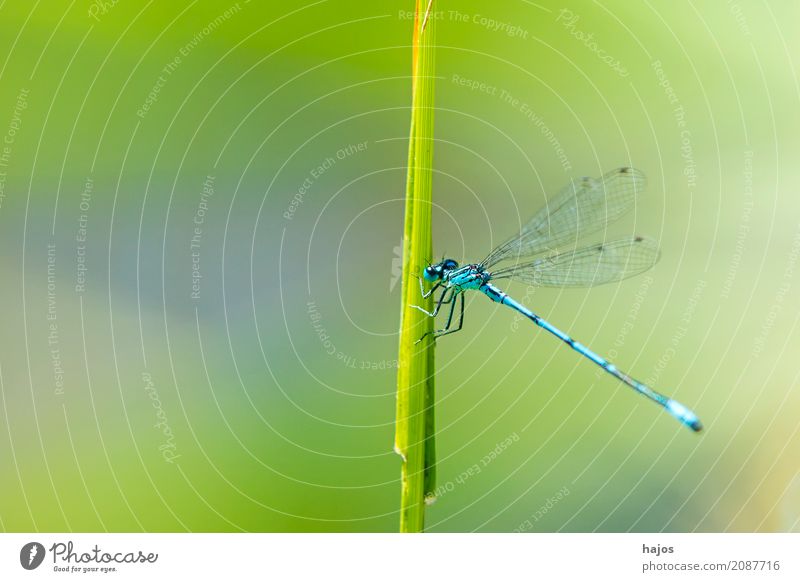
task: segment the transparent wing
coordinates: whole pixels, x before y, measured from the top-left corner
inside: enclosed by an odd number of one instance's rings
[[[603,229],[606,225],[620,217],[632,208],[636,197],[645,187],[646,179],[643,173],[633,168],[623,167],[612,171],[597,179],[589,178],[574,180],[565,187],[524,225],[520,233],[491,252],[481,264],[484,268],[488,268],[504,260],[513,259],[539,254]]]
[[[636,236],[619,239],[582,248],[575,251],[564,252],[493,272],[491,278],[496,279],[510,278],[539,286],[576,287],[593,286],[621,280],[641,273],[652,267],[657,261],[660,254],[656,242],[651,239]]]

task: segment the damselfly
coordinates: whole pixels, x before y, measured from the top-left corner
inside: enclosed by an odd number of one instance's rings
[[[635,236],[601,242],[573,250],[555,251],[589,234],[598,232],[632,208],[646,181],[642,173],[632,168],[619,168],[597,179],[586,178],[569,184],[525,225],[519,234],[496,248],[482,262],[460,266],[450,258],[424,268],[423,277],[434,286],[426,292],[420,277],[420,286],[423,297],[427,298],[438,289],[442,289],[432,312],[416,307],[432,317],[438,314],[443,305],[450,305],[449,314],[444,328],[431,332],[435,338],[462,330],[464,315],[464,292],[471,289],[481,291],[494,301],[512,308],[563,341],[575,350],[636,391],[665,408],[673,416],[694,431],[701,431],[702,424],[694,413],[682,404],[659,393],[621,371],[615,366],[546,321],[493,285],[490,281],[501,279],[515,279],[536,286],[577,287],[597,285],[621,280],[641,273],[652,267],[659,258],[658,246],[651,239]],[[452,327],[456,304],[460,300],[460,313],[458,327]]]

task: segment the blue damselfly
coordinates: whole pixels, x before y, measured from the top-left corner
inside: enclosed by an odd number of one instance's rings
[[[435,318],[443,305],[451,305],[445,327],[430,333],[435,338],[462,330],[464,315],[464,291],[479,290],[496,302],[510,307],[566,343],[572,348],[639,393],[660,405],[674,417],[694,431],[701,431],[702,424],[694,413],[682,404],[659,393],[621,371],[614,365],[558,329],[493,285],[490,280],[514,279],[536,286],[575,287],[591,286],[618,281],[641,273],[652,267],[659,258],[658,246],[653,240],[639,236],[631,236],[597,243],[574,250],[556,250],[575,243],[585,236],[602,230],[633,207],[637,196],[644,188],[646,180],[640,171],[627,167],[614,170],[597,179],[587,178],[572,182],[564,188],[522,228],[519,234],[496,248],[482,262],[461,266],[451,258],[424,268],[423,278],[434,286],[426,292],[420,277],[420,289],[426,298],[440,288],[441,293],[432,312],[414,306]],[[456,304],[460,300],[460,315],[457,327],[452,327]]]

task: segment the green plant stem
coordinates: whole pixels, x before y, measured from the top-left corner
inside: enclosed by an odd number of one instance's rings
[[[433,0],[416,0],[413,42],[412,107],[406,192],[403,258],[401,324],[400,335],[395,450],[402,457],[400,532],[422,532],[424,527],[425,494],[432,495],[435,485],[434,410],[434,342],[431,336],[419,343],[415,343],[423,334],[433,330],[433,319],[411,306],[420,305],[431,311],[433,298],[423,300],[420,295],[418,278],[432,254],[431,229],[434,73],[434,19],[426,16],[433,8]]]

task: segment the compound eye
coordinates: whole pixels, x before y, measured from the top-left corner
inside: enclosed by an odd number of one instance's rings
[[[429,266],[424,269],[423,276],[425,280],[429,282],[433,282],[439,279],[440,275],[439,270],[434,266]]]

